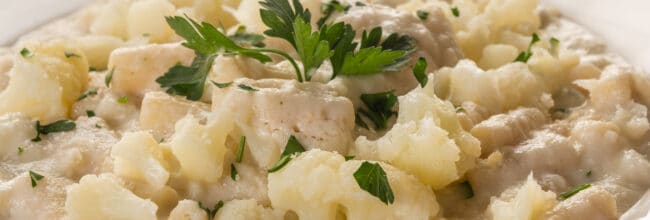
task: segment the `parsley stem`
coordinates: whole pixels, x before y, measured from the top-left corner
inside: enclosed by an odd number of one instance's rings
[[[285,58],[291,63],[294,68],[296,72],[297,77],[299,82],[303,82],[304,81],[299,67],[298,66],[298,65],[292,57],[288,54],[284,52],[278,50],[265,48],[253,48],[255,49],[250,49],[252,50],[262,52],[273,53],[281,56]]]

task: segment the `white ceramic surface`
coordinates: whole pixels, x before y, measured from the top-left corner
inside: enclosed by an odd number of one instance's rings
[[[554,6],[560,9],[564,15],[586,26],[609,43],[610,49],[622,55],[632,63],[650,72],[650,46],[645,42],[650,41],[650,15],[646,12],[650,10],[650,1],[646,0],[539,0],[544,4]],[[3,32],[0,36],[0,45],[7,45],[12,43],[17,36],[55,18],[63,15],[77,8],[95,0],[0,0],[1,4],[0,9],[0,28]]]

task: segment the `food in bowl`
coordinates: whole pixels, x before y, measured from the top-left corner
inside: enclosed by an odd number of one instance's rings
[[[635,206],[650,187],[649,134],[650,77],[606,50],[606,44],[578,25],[562,17],[556,10],[538,5],[536,0],[442,1],[409,0],[312,1],[284,0],[114,0],[98,2],[26,35],[13,46],[1,50],[0,65],[0,219],[500,219],[611,219],[643,216],[646,197]]]

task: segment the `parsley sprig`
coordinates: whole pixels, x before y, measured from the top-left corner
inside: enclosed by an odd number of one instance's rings
[[[539,36],[535,33],[533,33],[531,41],[526,51],[521,52],[517,57],[514,62],[520,62],[527,63],[528,61],[532,56],[533,55],[532,50],[532,46],[536,43],[540,41],[540,40]]]
[[[362,164],[353,175],[360,188],[381,200],[383,202],[388,205],[393,203],[395,198],[392,190],[388,181],[387,175],[381,166],[377,163],[372,163],[365,161]]]
[[[390,91],[386,92],[370,94],[361,94],[361,101],[365,104],[366,108],[358,108],[356,116],[356,123],[361,127],[368,129],[369,127],[361,117],[363,116],[372,122],[375,130],[379,131],[387,128],[387,122],[390,117],[397,114],[393,109],[393,108],[398,101],[397,97],[394,93],[394,91]]]
[[[42,140],[40,136],[41,135],[46,135],[50,133],[61,132],[70,131],[75,129],[76,125],[74,121],[68,120],[60,120],[47,125],[42,125],[41,126],[40,121],[37,120],[35,124],[35,128],[37,132],[37,136],[30,141],[35,142],[39,142]]]
[[[269,174],[277,171],[281,169],[287,164],[291,161],[292,156],[297,155],[305,151],[304,147],[299,143],[295,136],[291,135],[287,143],[283,152],[282,152],[280,160],[272,167],[268,170]]]

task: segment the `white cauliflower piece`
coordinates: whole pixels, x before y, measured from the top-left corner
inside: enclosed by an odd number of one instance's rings
[[[552,103],[548,103],[543,96],[546,91],[544,83],[535,74],[531,73],[526,64],[522,63],[512,63],[494,70],[484,71],[477,67],[474,62],[467,60],[462,60],[454,68],[443,68],[436,73],[436,93],[442,98],[448,99],[457,106],[467,101],[473,102],[488,109],[492,114],[505,112],[521,106],[528,107],[536,107],[542,109],[547,109],[551,107]],[[472,86],[466,86],[471,82],[481,82],[479,83],[473,83]]]
[[[315,149],[301,154],[295,158],[282,169],[269,175],[269,197],[274,208],[291,210],[297,213],[300,219],[335,219],[337,212],[341,212],[350,219],[428,219],[437,216],[439,208],[432,190],[411,176],[387,164],[380,163],[387,175],[390,186],[395,196],[393,205],[386,205],[377,198],[360,188],[353,175],[363,161],[347,161],[340,155]]]
[[[123,186],[117,178],[109,174],[103,174],[98,176],[94,175],[89,175],[82,177],[78,184],[74,184],[67,189],[67,197],[65,203],[65,210],[67,218],[71,220],[98,219],[121,219],[125,220],[130,219],[153,220],[157,219],[156,214],[158,207],[153,202],[139,198]]]
[[[205,210],[202,209],[196,201],[188,200],[179,201],[177,205],[170,213],[168,220],[208,220],[208,216]]]
[[[136,1],[132,3],[128,11],[126,19],[127,21],[127,34],[130,39],[141,37],[146,34],[150,36],[150,41],[154,43],[160,43],[167,42],[174,33],[165,20],[165,16],[172,16],[175,12],[175,6],[167,0],[142,0],[140,1]]]
[[[495,115],[486,120],[481,122],[473,127],[471,130],[472,135],[481,141],[482,152],[486,155],[496,150],[500,147],[507,146],[511,146],[516,144],[523,140],[531,137],[530,131],[531,132],[541,127],[548,122],[547,116],[537,108],[520,108],[504,114]]]
[[[165,186],[170,175],[168,168],[169,166],[165,160],[163,149],[157,142],[149,132],[136,132],[134,133],[128,133],[124,134],[121,140],[112,147],[111,156],[114,159],[113,172],[119,176],[128,179],[146,183],[151,190],[159,190]]]
[[[466,171],[474,166],[476,158],[480,155],[480,144],[477,139],[463,129],[457,116],[454,106],[450,103],[439,99],[434,93],[433,83],[429,83],[425,88],[417,88],[406,95],[399,97],[400,110],[397,122],[385,136],[374,141],[370,141],[365,137],[359,137],[356,142],[355,153],[358,158],[385,161],[415,176],[435,189],[439,189],[462,177]]]
[[[283,220],[285,213],[282,211],[274,210],[270,208],[266,208],[260,205],[254,200],[231,200],[233,201],[226,202],[222,208],[217,212],[214,219],[217,220]]]
[[[177,43],[171,44],[156,44],[126,48],[121,48],[113,51],[110,56],[109,60],[108,69],[113,72],[112,82],[109,88],[120,95],[128,95],[133,98],[137,98],[138,101],[142,99],[147,92],[154,91],[161,91],[162,89],[155,80],[162,75],[179,62],[184,65],[190,65],[195,56],[193,51]]]
[[[508,219],[527,220],[537,219],[542,216],[547,211],[554,207],[557,202],[555,193],[542,190],[540,185],[536,182],[531,173],[528,177],[526,182],[519,188],[504,192],[499,198],[493,198],[487,210],[494,220]]]
[[[163,92],[148,92],[145,96],[142,102],[139,118],[139,124],[141,129],[146,130],[151,130],[155,137],[159,140],[162,138],[166,139],[174,133],[174,127],[177,122],[188,114],[199,116],[209,112],[210,106],[207,104],[200,102],[194,102],[186,100],[184,97],[176,97]]]
[[[80,37],[74,39],[75,44],[82,50],[88,61],[89,67],[96,69],[102,70],[107,68],[109,55],[114,50],[126,44],[119,38],[113,36],[101,35],[89,35]]]
[[[131,4],[131,0],[116,0],[114,1],[109,1],[99,7],[95,13],[96,15],[93,20],[89,28],[90,32],[97,35],[108,35],[117,37],[123,39],[127,39],[128,36],[127,31],[127,17],[129,9]]]
[[[230,131],[232,131],[234,124],[230,115],[225,111],[214,113],[208,117],[207,122],[202,123],[191,115],[187,116],[176,123],[175,133],[168,144],[171,148],[173,154],[180,164],[180,172],[190,179],[204,181],[212,183],[216,182],[222,177],[224,166],[224,159],[228,150],[226,146],[226,139]]]
[[[278,161],[290,135],[294,135],[306,149],[321,149],[345,154],[352,143],[352,135],[354,127],[354,108],[348,99],[341,97],[328,86],[317,83],[299,83],[294,80],[264,79],[255,81],[248,79],[234,80],[234,84],[227,88],[214,90],[212,106],[213,111],[224,111],[233,113],[233,118],[240,134],[233,134],[233,137],[246,136],[248,145],[253,158],[260,167],[269,168]],[[242,84],[248,85],[260,91],[251,92],[237,87]]]
[[[0,115],[12,112],[21,112],[31,117],[39,119],[44,124],[69,116],[73,104],[85,89],[88,79],[88,64],[82,52],[65,41],[49,41],[51,42],[27,44],[26,48],[32,53],[28,56],[24,57],[18,54],[14,57],[14,65],[9,74],[11,78],[7,87],[0,95]],[[79,56],[66,57],[65,53],[73,53]]]

